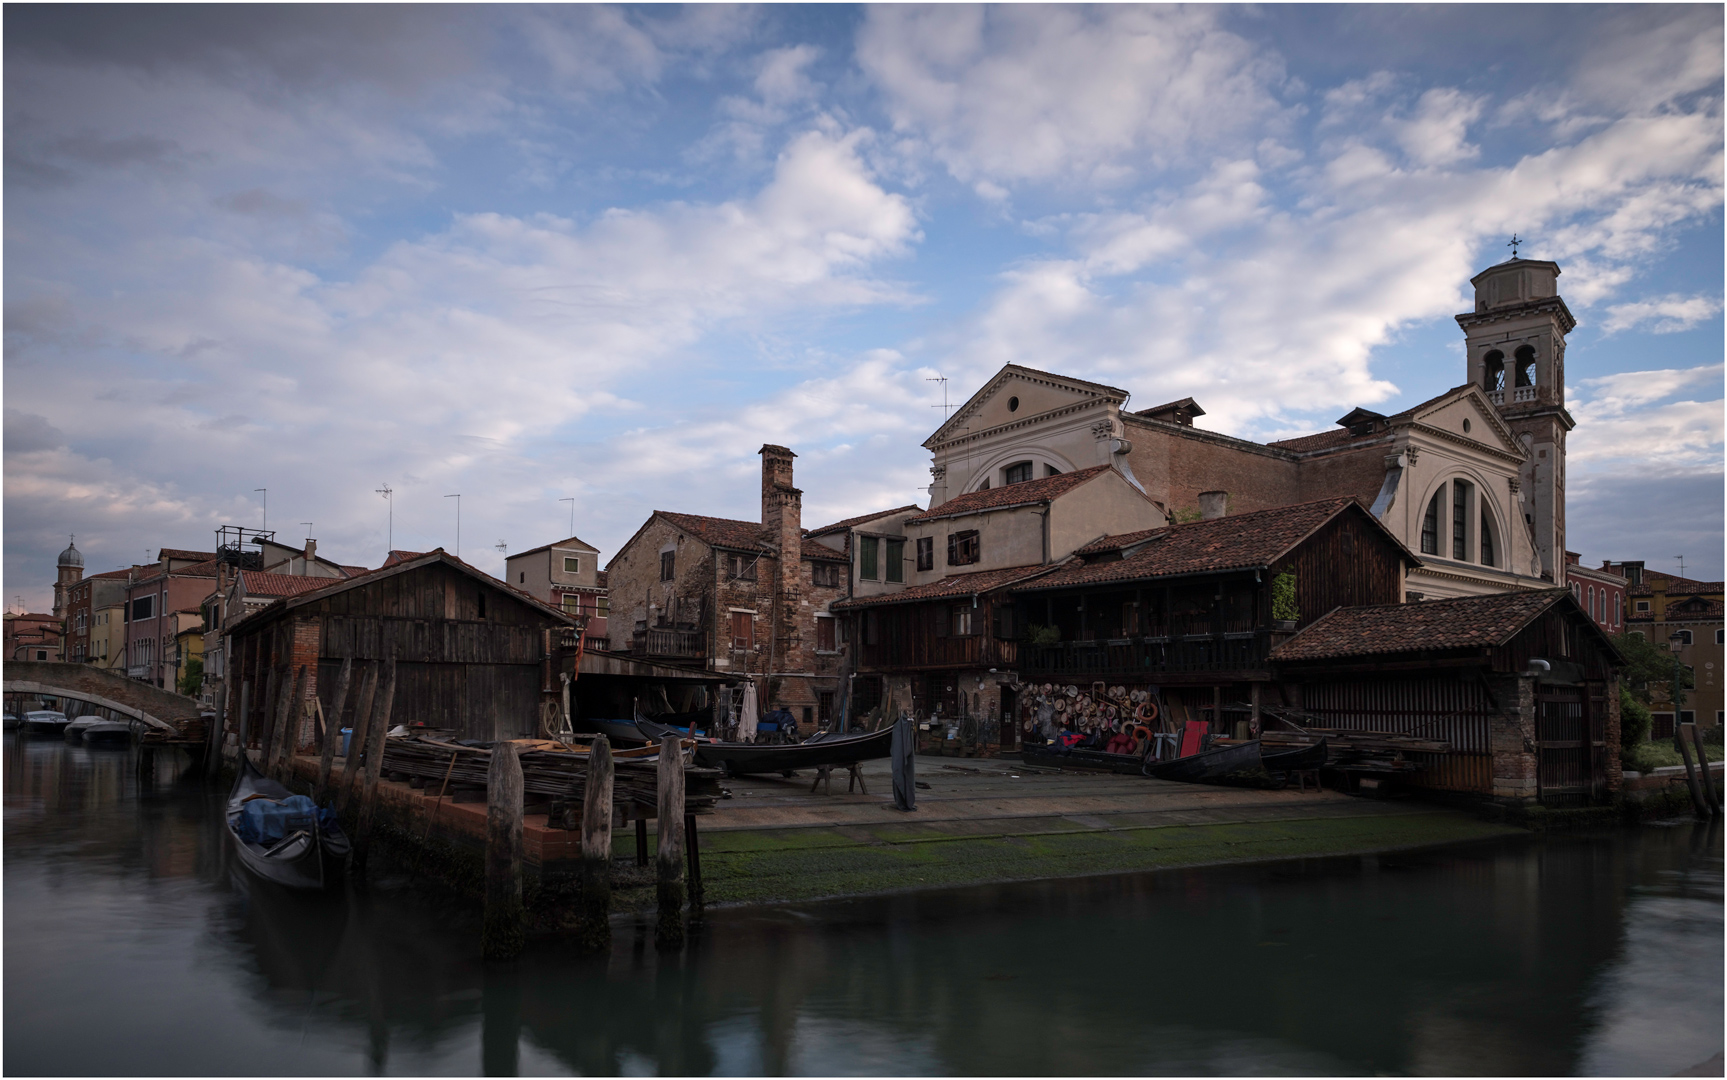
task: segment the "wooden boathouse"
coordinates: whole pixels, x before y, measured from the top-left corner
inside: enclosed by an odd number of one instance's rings
[[[1567,588],[1420,602],[1336,608],[1272,650],[1271,668],[1307,725],[1329,729],[1387,732],[1447,743],[1445,754],[1415,754],[1422,766],[1409,780],[1427,788],[1514,801],[1552,803],[1605,801],[1620,788],[1618,655],[1611,642]]]
[[[316,697],[332,730],[353,726],[364,670],[392,657],[398,662],[394,714],[398,719],[455,732],[457,737],[489,741],[535,734],[542,703],[562,697],[557,671],[574,652],[577,620],[438,549],[379,570],[278,601],[242,619],[230,629],[231,676],[227,681],[226,732],[235,737],[243,725],[251,743],[268,727],[271,706],[305,667],[308,675],[307,697]],[[350,665],[350,686],[341,717],[329,716],[344,665]],[[316,734],[309,719],[298,733],[295,749],[311,747]]]

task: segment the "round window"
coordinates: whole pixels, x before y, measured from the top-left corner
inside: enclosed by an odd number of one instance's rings
[[[1462,428],[1465,433],[1469,433],[1471,430],[1471,421],[1468,419],[1464,419],[1462,423]]]
[[[1008,399],[1008,407],[1010,412],[1017,411],[1019,404],[1019,399],[1015,396]]]

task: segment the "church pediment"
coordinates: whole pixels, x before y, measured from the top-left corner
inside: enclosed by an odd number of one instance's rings
[[[1484,392],[1472,385],[1466,385],[1414,408],[1407,414],[1408,422],[1449,434],[1454,437],[1479,443],[1522,459],[1524,450]]]
[[[1078,406],[1107,401],[1119,406],[1129,397],[1126,391],[1105,385],[1008,364],[964,403],[923,445],[932,450],[963,433],[969,435],[1029,418]]]

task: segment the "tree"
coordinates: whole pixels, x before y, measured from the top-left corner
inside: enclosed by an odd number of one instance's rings
[[[203,661],[201,656],[191,656],[185,660],[183,672],[179,681],[179,692],[186,696],[195,696],[200,691],[203,675]]]
[[[1620,692],[1620,706],[1621,742],[1622,750],[1628,753],[1647,738],[1652,724],[1652,715],[1648,707],[1637,699],[1625,685],[1621,683]]]
[[[1671,686],[1677,656],[1666,648],[1641,636],[1623,633],[1613,636],[1612,640],[1624,664],[1621,674],[1622,681],[1640,703],[1649,704],[1651,684]],[[1695,688],[1695,678],[1692,668],[1681,666],[1681,688],[1686,689]]]

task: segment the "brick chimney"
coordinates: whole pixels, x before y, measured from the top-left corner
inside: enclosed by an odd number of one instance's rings
[[[317,540],[310,538],[306,539],[304,551],[304,563],[303,576],[311,576],[311,568],[316,558],[316,550]]]
[[[796,455],[786,447],[764,444],[759,452],[763,460],[762,485],[762,522],[768,540],[778,551],[774,601],[775,613],[774,655],[770,657],[770,670],[805,670],[798,664],[803,658],[803,647],[797,621],[801,606],[801,491],[793,485],[793,460]]]

